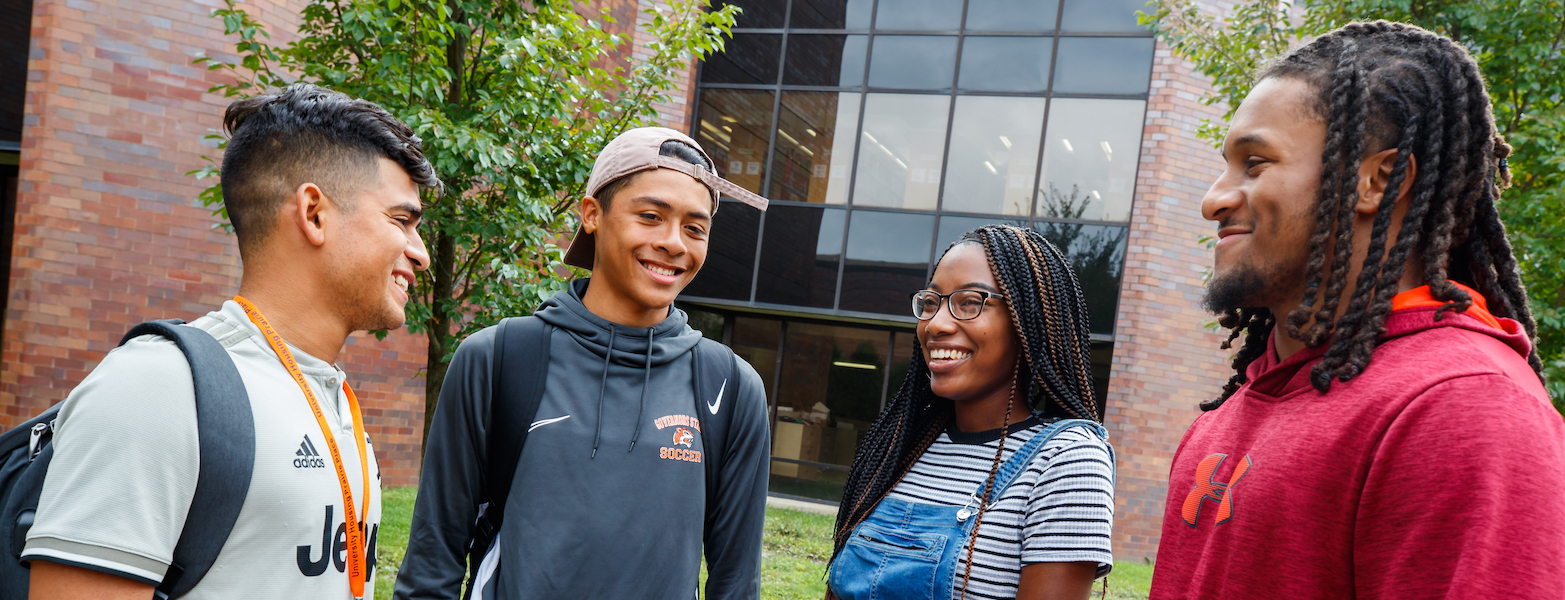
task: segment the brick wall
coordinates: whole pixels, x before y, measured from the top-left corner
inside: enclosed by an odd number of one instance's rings
[[[240,265],[233,236],[211,227],[219,221],[193,199],[204,185],[182,174],[205,164],[199,156],[217,154],[201,137],[219,126],[226,99],[205,92],[222,77],[190,63],[199,51],[214,55],[232,49],[218,22],[208,17],[218,0],[36,0],[33,9],[17,214],[3,345],[0,349],[0,427],[11,427],[67,396],[132,324],[159,317],[193,319],[213,309],[237,291]],[[423,408],[424,340],[402,331],[382,341],[363,335],[353,337],[339,362],[357,388],[388,486],[415,483]],[[245,6],[270,27],[275,41],[285,42],[298,23],[298,0],[255,0]]]
[[[693,114],[690,108],[695,100],[695,86],[691,85],[695,79],[696,65],[695,61],[690,61],[690,67],[679,74],[675,74],[675,91],[668,93],[668,102],[654,103],[659,124],[681,133],[689,133]],[[651,18],[641,11],[647,8],[661,8],[669,3],[658,0],[617,0],[625,5],[635,4],[635,31],[631,35],[631,60],[644,61],[653,56],[653,50],[648,49],[648,42],[658,41],[646,29],[651,23]]]
[[[1216,230],[1199,215],[1201,198],[1223,168],[1217,152],[1194,134],[1202,119],[1221,119],[1223,108],[1203,106],[1197,101],[1209,84],[1159,42],[1156,52],[1116,326],[1115,347],[1108,393],[1108,423],[1117,453],[1115,559],[1154,558],[1160,535],[1168,474],[1173,454],[1187,427],[1199,415],[1198,403],[1214,396],[1228,376],[1227,352],[1218,349],[1222,338],[1201,325],[1212,318],[1199,307],[1204,290],[1203,270],[1212,263],[1212,253],[1196,240]]]

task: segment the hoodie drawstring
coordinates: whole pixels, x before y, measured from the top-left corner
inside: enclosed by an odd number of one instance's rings
[[[605,355],[605,362],[600,383],[600,393],[598,399],[598,413],[596,423],[594,442],[590,458],[594,458],[598,449],[601,438],[603,415],[603,402],[606,387],[615,336],[615,329],[611,324],[610,329],[610,336],[608,344],[608,349]]]
[[[648,328],[648,341],[644,366],[644,378],[643,387],[641,391],[637,417],[633,429],[633,435],[627,452],[633,451],[636,442],[639,438],[640,428],[644,411],[646,394],[650,381],[650,371],[653,349],[653,345],[654,337],[653,328]]]

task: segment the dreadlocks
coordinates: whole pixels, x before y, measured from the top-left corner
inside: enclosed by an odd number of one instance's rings
[[[1381,335],[1408,258],[1418,252],[1432,296],[1447,303],[1434,313],[1438,321],[1447,310],[1466,311],[1474,300],[1452,282],[1457,280],[1483,293],[1493,315],[1519,320],[1536,348],[1536,328],[1496,204],[1510,177],[1504,161],[1512,149],[1496,133],[1489,100],[1477,64],[1464,48],[1449,39],[1411,25],[1380,21],[1350,24],[1322,36],[1275,61],[1257,78],[1298,78],[1316,90],[1313,109],[1327,127],[1315,226],[1311,237],[1302,303],[1282,322],[1286,332],[1313,348],[1331,342],[1323,358],[1312,370],[1311,384],[1322,393],[1329,390],[1333,378],[1345,382],[1364,372]],[[1335,317],[1347,282],[1360,161],[1369,154],[1393,147],[1397,150],[1385,192],[1373,222],[1369,246],[1356,285],[1340,317]],[[1247,366],[1262,354],[1278,319],[1266,308],[1238,308],[1221,313],[1219,323],[1232,331],[1222,347],[1227,350],[1243,334],[1244,342],[1232,360],[1235,372],[1218,398],[1201,406],[1213,411],[1247,382]],[[1418,162],[1409,193],[1409,205],[1394,245],[1386,249],[1393,210],[1414,156]],[[1541,379],[1542,366],[1535,348],[1527,359]]]
[[[1102,409],[1094,400],[1090,368],[1090,340],[1083,292],[1064,254],[1034,230],[990,224],[967,233],[950,247],[970,243],[983,245],[992,272],[1010,308],[1012,324],[1020,339],[1025,364],[1018,364],[1012,390],[1013,400],[1024,393],[1029,408],[1049,416],[1073,417],[1102,422]],[[851,530],[864,520],[944,430],[954,415],[954,402],[934,395],[930,383],[930,371],[921,347],[915,342],[910,369],[895,396],[870,428],[852,463],[836,525],[834,556],[843,549]],[[998,452],[985,489],[992,486],[999,460]],[[984,507],[980,507],[978,518],[981,525]],[[1001,450],[1007,432],[1002,431]],[[1007,413],[1006,429],[1012,420]]]

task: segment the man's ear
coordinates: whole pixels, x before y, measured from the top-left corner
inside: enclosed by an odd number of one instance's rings
[[[316,184],[307,182],[300,185],[289,199],[285,221],[286,225],[296,227],[310,244],[320,247],[326,241],[322,220],[329,201],[326,195]]]
[[[1355,208],[1356,213],[1367,216],[1375,214],[1384,198],[1396,160],[1398,151],[1395,147],[1371,155],[1362,162],[1359,172],[1358,194],[1359,198]],[[1396,198],[1399,202],[1407,200],[1407,196],[1417,175],[1417,156],[1410,156],[1406,175],[1399,184]]]
[[[595,197],[587,196],[581,200],[580,207],[581,227],[585,233],[592,234],[596,232],[600,225],[605,212],[601,203]]]

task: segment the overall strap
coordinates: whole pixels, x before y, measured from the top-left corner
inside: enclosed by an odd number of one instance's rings
[[[229,536],[247,497],[255,462],[255,427],[251,406],[243,380],[225,348],[203,329],[181,326],[181,320],[147,322],[132,328],[119,343],[145,335],[157,335],[173,341],[184,354],[191,367],[197,416],[199,457],[198,478],[190,509],[172,556],[172,563],[155,593],[158,598],[177,598],[189,593],[211,568]]]
[[[1034,436],[1013,454],[999,469],[989,498],[984,499],[986,504],[999,497],[1026,469],[1046,444],[1062,431],[1071,427],[1082,426],[1086,427],[1103,439],[1107,438],[1107,431],[1098,423],[1082,419],[1064,419],[1048,425],[1045,429]],[[984,491],[984,485],[980,484],[973,497],[979,497]],[[1000,443],[1005,444],[1003,438]]]

